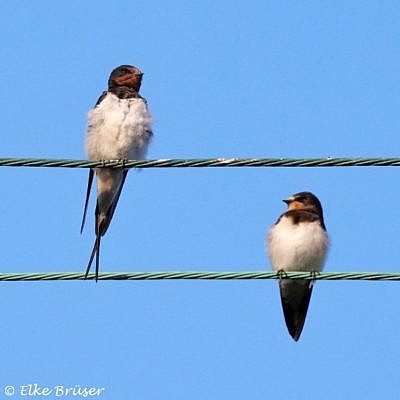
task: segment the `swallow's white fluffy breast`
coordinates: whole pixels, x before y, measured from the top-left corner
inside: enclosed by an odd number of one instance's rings
[[[112,93],[107,93],[104,99],[93,109],[88,113],[88,124],[86,138],[86,151],[89,158],[94,160],[111,159],[141,159],[145,157],[148,144],[151,138],[151,126],[152,119],[144,100],[140,98],[124,99],[120,99]]]
[[[319,221],[294,223],[291,218],[283,216],[278,223],[271,228],[268,237],[268,251],[272,266],[275,271],[282,269],[288,271],[320,271],[322,270],[329,244],[328,236],[325,230],[321,226]]]

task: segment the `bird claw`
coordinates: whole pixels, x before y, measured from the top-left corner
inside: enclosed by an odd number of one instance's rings
[[[316,271],[310,271],[310,277],[313,281],[314,280],[316,279],[319,274],[320,276],[320,272]]]
[[[279,269],[277,272],[278,279],[280,280],[286,277],[287,277],[287,275],[286,271],[282,270],[284,269]]]

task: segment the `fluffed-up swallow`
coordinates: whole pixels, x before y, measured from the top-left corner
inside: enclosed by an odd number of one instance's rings
[[[294,340],[298,341],[302,331],[308,308],[313,286],[313,280],[295,280],[282,278],[285,271],[300,271],[314,273],[322,271],[329,245],[329,240],[324,222],[322,206],[318,198],[310,192],[299,192],[282,201],[288,205],[288,210],[281,215],[273,227],[269,231],[267,243],[269,256],[273,270],[282,273],[279,282],[281,301],[287,329]]]
[[[148,146],[153,134],[151,128],[152,117],[149,113],[146,100],[139,94],[143,73],[136,67],[129,65],[121,65],[111,72],[108,82],[108,90],[103,92],[93,109],[89,111],[85,145],[87,155],[90,160],[112,160],[141,159],[145,158]],[[100,247],[101,237],[106,233],[114,213],[128,172],[126,168],[97,168],[90,169],[81,228],[82,233],[85,222],[92,183],[95,173],[97,180],[97,202],[95,212],[95,241],[86,270],[85,279],[89,272],[94,258],[96,258],[96,282],[98,278]]]

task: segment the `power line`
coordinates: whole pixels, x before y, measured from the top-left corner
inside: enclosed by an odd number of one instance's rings
[[[381,166],[379,167],[400,166],[400,158],[352,158],[348,157],[344,158],[329,158],[235,158],[179,159],[137,160],[107,160],[97,161],[66,159],[15,158],[0,158],[0,166],[25,167],[52,167],[75,168],[99,168],[103,167],[114,168],[153,168],[220,167],[373,167]]]
[[[130,272],[100,273],[98,280],[242,280],[265,279],[279,279],[280,275],[275,272],[251,271],[229,272],[195,271],[189,271],[177,272],[172,271],[168,272]],[[372,272],[327,272],[312,274],[309,272],[287,272],[280,276],[289,279],[344,280],[384,281],[400,281],[400,273],[394,272],[386,272],[382,273]],[[84,273],[64,272],[57,273],[51,272],[45,272],[41,273],[0,273],[0,281],[43,281],[66,280],[84,280]],[[94,274],[90,274],[88,279],[95,279]]]
[[[0,158],[0,166],[23,167],[88,168],[159,168],[212,167],[362,167],[379,167],[400,166],[400,158],[367,158],[363,157],[355,158],[329,158],[224,158],[202,159],[169,159],[147,160],[107,160],[97,161],[65,159],[17,158]],[[239,280],[262,279],[279,279],[279,275],[275,272],[252,271],[246,272],[198,272],[189,271],[185,272],[131,272],[103,273],[99,274],[99,280],[176,280],[180,279],[191,280]],[[391,281],[400,281],[400,273],[352,272],[338,272],[320,273],[312,275],[308,272],[287,272],[283,277],[291,279],[342,280]],[[83,280],[85,275],[81,273],[65,272],[58,273],[47,272],[43,273],[0,273],[0,281],[35,281],[58,280]],[[88,279],[94,279],[94,275],[90,275]]]

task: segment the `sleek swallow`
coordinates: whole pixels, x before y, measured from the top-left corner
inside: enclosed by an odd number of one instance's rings
[[[88,114],[88,121],[85,146],[89,160],[110,160],[141,159],[145,158],[148,145],[153,135],[151,128],[152,117],[149,113],[146,100],[139,94],[143,73],[136,67],[129,65],[121,65],[111,72],[108,82],[108,90],[103,92],[95,106]],[[97,168],[90,169],[84,209],[81,227],[81,234],[84,227],[92,183],[95,173],[97,180],[97,202],[95,212],[95,232],[96,238],[86,271],[85,278],[87,277],[94,258],[96,258],[96,282],[98,278],[100,247],[101,237],[106,233],[114,213],[129,169],[119,168]]]
[[[284,201],[288,206],[288,210],[281,215],[269,232],[268,239],[268,254],[274,271],[282,272],[283,276],[285,271],[300,271],[314,273],[322,271],[329,245],[329,241],[324,222],[322,206],[317,197],[309,192],[300,192],[293,195]],[[287,329],[294,340],[298,341],[302,331],[308,308],[313,286],[313,280],[294,280],[281,278],[279,282],[281,301]]]

